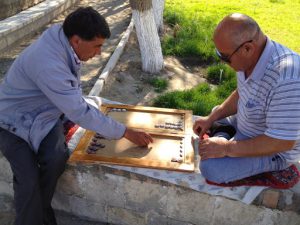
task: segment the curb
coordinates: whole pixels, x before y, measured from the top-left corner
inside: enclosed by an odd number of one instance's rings
[[[103,70],[88,95],[93,96],[99,96],[102,90],[106,80],[110,73],[114,68],[122,53],[132,31],[134,26],[133,18],[131,18],[131,21],[124,34],[122,38],[117,46]]]
[[[2,51],[27,35],[35,31],[44,26],[61,13],[71,6],[80,1],[78,0],[45,0],[45,1],[23,11],[13,16],[0,21],[0,51]]]

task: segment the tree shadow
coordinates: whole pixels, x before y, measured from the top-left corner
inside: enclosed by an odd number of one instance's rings
[[[115,14],[117,14],[127,9],[130,9],[130,7],[129,3],[125,0],[113,0],[111,1],[104,2],[99,6],[95,6],[94,8],[99,11],[103,11],[104,13],[100,14],[105,17],[105,18]]]

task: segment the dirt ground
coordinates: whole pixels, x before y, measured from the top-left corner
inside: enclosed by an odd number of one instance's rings
[[[116,66],[110,75],[100,95],[102,97],[128,104],[139,105],[151,105],[153,99],[161,93],[155,92],[153,87],[149,84],[149,80],[155,76],[167,79],[169,84],[167,89],[164,92],[175,90],[182,90],[191,88],[202,82],[205,82],[204,76],[205,70],[200,65],[195,58],[164,57],[164,69],[158,74],[149,74],[142,71],[141,66],[142,68],[139,46],[135,30],[133,30],[127,43],[125,49]]]
[[[155,92],[153,87],[149,83],[149,78],[156,76],[165,78],[169,81],[169,85],[166,91],[187,89],[192,87],[201,82],[205,81],[204,76],[205,71],[200,65],[200,61],[196,58],[191,58],[165,57],[164,60],[165,67],[159,74],[153,75],[146,73],[141,70],[141,58],[135,30],[133,30],[125,49],[116,66],[109,76],[100,96],[112,100],[118,101],[127,104],[151,105],[151,100],[159,94]],[[37,39],[46,28],[57,22],[62,22],[67,14],[80,6],[91,6],[98,10],[108,21],[112,34],[110,39],[106,41],[102,49],[102,54],[94,58],[83,64],[81,81],[84,94],[88,94],[92,88],[101,72],[106,64],[116,45],[117,45],[130,22],[131,16],[131,9],[128,0],[104,0],[100,1],[94,0],[81,0],[80,3],[74,6],[56,18],[44,28],[36,31],[36,33],[25,38],[20,42],[15,44],[10,48],[0,53],[0,83],[5,74],[15,59],[21,52],[26,47]],[[173,32],[169,28],[165,28],[165,33]]]

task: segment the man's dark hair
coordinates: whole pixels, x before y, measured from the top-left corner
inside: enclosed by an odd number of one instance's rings
[[[96,37],[100,37],[105,39],[109,38],[111,34],[109,28],[109,27],[104,17],[99,14],[96,10],[91,7],[81,7],[69,14],[64,21],[63,26],[63,30],[68,39],[74,35],[78,35],[81,38],[87,41],[93,40]]]

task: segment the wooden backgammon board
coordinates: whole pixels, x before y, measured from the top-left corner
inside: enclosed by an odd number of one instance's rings
[[[191,172],[194,171],[194,151],[191,143],[192,129],[192,112],[187,110],[181,110],[138,106],[118,105],[107,104],[101,106],[101,111],[105,114],[124,124],[128,127],[150,133],[154,141],[146,147],[139,147],[124,138],[117,140],[106,140],[101,135],[91,131],[86,131],[70,158],[70,162],[100,162],[109,164],[113,164],[161,169],[176,170]]]

